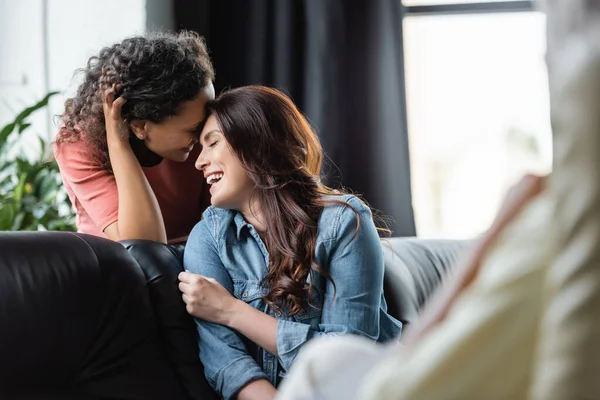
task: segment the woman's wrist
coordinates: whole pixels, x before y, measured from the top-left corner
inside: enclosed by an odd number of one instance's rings
[[[231,305],[228,309],[224,314],[224,318],[223,325],[235,330],[239,330],[239,324],[240,318],[248,305],[244,302],[236,298],[234,298]]]
[[[127,140],[123,140],[119,138],[114,135],[107,135],[107,144],[109,152],[114,151],[131,150],[131,146]]]

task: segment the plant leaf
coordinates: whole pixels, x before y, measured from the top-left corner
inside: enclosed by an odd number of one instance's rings
[[[27,174],[23,172],[20,176],[19,181],[17,185],[14,190],[14,198],[17,203],[21,202],[21,200],[25,191],[26,182],[27,178]]]
[[[39,158],[41,161],[45,159],[46,155],[46,150],[47,144],[45,140],[41,137],[38,137],[39,142],[40,146],[40,158]]]
[[[14,219],[15,219],[17,212],[17,206],[10,200],[0,203],[0,231],[4,231],[12,229]]]
[[[26,214],[22,212],[22,213],[17,214],[14,219],[13,222],[11,229],[12,230],[21,230],[21,229],[25,215]]]
[[[76,230],[74,211],[63,187],[61,182],[58,165],[54,160],[49,161],[46,152],[49,146],[42,138],[38,138],[40,143],[40,155],[30,159],[23,155],[7,157],[13,146],[17,144],[21,134],[32,125],[26,120],[33,112],[47,106],[50,98],[58,92],[52,92],[35,104],[19,113],[13,121],[0,129],[0,230],[55,230],[72,231]]]
[[[48,104],[50,98],[60,92],[50,92],[42,99],[32,106],[28,107],[17,116],[14,121],[15,125],[22,125],[27,117],[28,117],[34,112],[44,107]]]
[[[18,133],[20,134],[32,124],[29,123],[24,123],[20,125],[18,129]]]
[[[2,150],[5,146],[7,144],[9,135],[13,132],[16,126],[17,125],[13,122],[14,123],[10,123],[2,128],[2,130],[0,130],[0,153]]]

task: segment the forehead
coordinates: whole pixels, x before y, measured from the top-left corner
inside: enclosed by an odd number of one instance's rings
[[[206,104],[208,100],[214,99],[214,89],[211,83],[197,94],[198,95],[193,99],[186,101],[180,105],[176,115],[171,117],[173,121],[188,125],[190,124],[194,125],[203,122],[206,118]]]
[[[207,96],[202,94],[193,99],[185,102],[181,105],[176,117],[187,122],[192,122],[194,121],[199,122],[203,121],[206,117],[206,104],[208,100]]]
[[[216,130],[220,130],[216,117],[214,115],[210,115],[212,116],[209,116],[204,126],[200,136],[201,140],[205,137],[207,133]]]

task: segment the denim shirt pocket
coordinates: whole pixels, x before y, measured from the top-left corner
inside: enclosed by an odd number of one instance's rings
[[[243,301],[247,303],[252,303],[257,300],[261,300],[267,293],[267,289],[258,281],[233,280],[234,292],[234,296],[238,299]]]

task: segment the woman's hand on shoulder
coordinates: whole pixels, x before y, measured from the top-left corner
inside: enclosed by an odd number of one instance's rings
[[[103,107],[107,137],[107,141],[109,146],[120,143],[128,143],[130,132],[129,128],[121,113],[122,107],[126,102],[126,99],[122,97],[115,98],[115,94],[118,89],[118,85],[114,85],[103,92]]]

